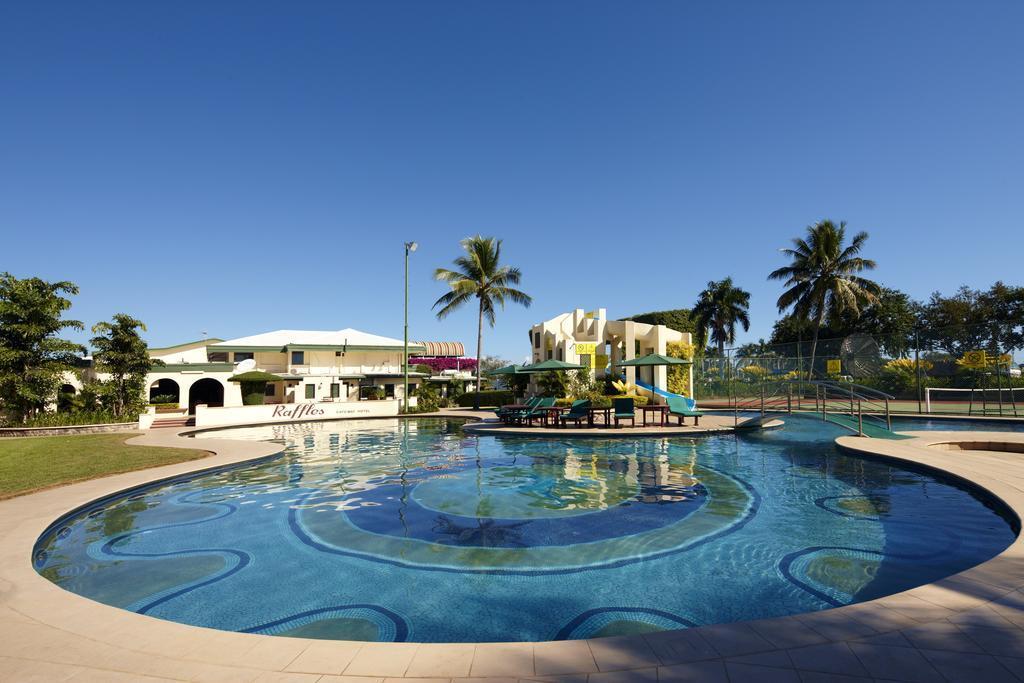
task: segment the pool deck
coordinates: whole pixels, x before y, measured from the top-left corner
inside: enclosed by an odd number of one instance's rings
[[[80,504],[151,481],[273,454],[278,445],[206,438],[200,444],[213,455],[201,460],[112,476],[0,501],[0,681],[285,681],[334,683],[407,680],[470,683],[681,681],[804,681],[1011,681],[1024,680],[1024,545],[1019,538],[996,558],[944,580],[870,602],[801,615],[633,636],[543,643],[415,644],[308,640],[217,631],[159,620],[103,605],[65,591],[36,574],[28,558],[35,540],[52,521]],[[1024,516],[1024,454],[1005,449],[1006,444],[1024,445],[1024,433],[914,432],[916,438],[902,441],[841,437],[836,441],[843,449],[935,468],[984,488],[1002,500],[1019,517]],[[198,445],[170,430],[155,430],[137,437],[132,443],[181,447]],[[939,444],[965,441],[990,450],[961,450]],[[459,410],[451,416],[464,417],[473,413]]]

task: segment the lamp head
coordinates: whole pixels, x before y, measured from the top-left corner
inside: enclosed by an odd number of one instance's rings
[[[418,244],[414,241],[412,242],[406,242],[405,245],[406,249],[410,252],[414,252],[418,249]]]

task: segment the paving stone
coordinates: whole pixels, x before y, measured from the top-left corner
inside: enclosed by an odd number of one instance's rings
[[[588,678],[588,683],[654,683],[659,680],[657,668],[647,668],[636,670],[607,672],[590,674]]]
[[[580,640],[560,641],[534,644],[534,665],[536,675],[540,675],[590,673],[599,671],[590,647],[586,641]]]
[[[644,634],[644,637],[663,665],[669,665],[719,657],[718,652],[712,648],[697,630],[676,630]]]
[[[824,636],[793,617],[785,617],[783,618],[745,622],[750,626],[760,635],[778,648],[787,648],[822,643],[828,641]]]
[[[785,650],[778,650],[729,658],[725,660],[728,663],[734,663],[783,668],[792,668],[793,664]]]
[[[920,650],[921,654],[951,683],[976,683],[981,680],[987,683],[1015,683],[1018,679],[995,658],[989,655],[981,654],[930,650]]]
[[[796,669],[826,673],[865,676],[869,673],[846,643],[829,643],[790,649],[786,652]]]
[[[958,626],[963,633],[982,648],[987,654],[1006,656],[1017,656],[1024,652],[1024,632],[1017,629],[1006,629],[986,628],[967,624]]]
[[[760,666],[730,662],[726,662],[726,667],[730,683],[800,683],[799,675],[795,670]]]
[[[770,642],[757,633],[752,627],[742,623],[734,623],[703,627],[698,632],[713,648],[723,656],[735,656],[778,649]]]
[[[634,636],[622,636],[620,637],[598,638],[583,641],[589,644],[591,652],[599,670],[603,672],[621,670],[646,668],[659,665],[660,661],[645,639]]]
[[[854,642],[848,645],[871,676],[875,678],[892,679],[917,683],[931,683],[940,679],[940,675],[916,649],[885,646]]]
[[[954,624],[947,621],[939,621],[904,630],[901,634],[911,646],[920,649],[942,650],[950,652],[973,653],[982,653],[983,649]]]
[[[801,683],[873,683],[873,679],[865,677],[834,674],[830,674],[815,672],[801,671],[799,672]]]
[[[728,683],[728,677],[724,663],[719,661],[700,661],[662,667],[658,669],[659,681],[713,683]]]

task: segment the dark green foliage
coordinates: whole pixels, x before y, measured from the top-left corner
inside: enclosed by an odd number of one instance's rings
[[[72,304],[65,294],[76,295],[79,287],[68,281],[50,283],[37,278],[18,279],[9,273],[2,273],[0,277],[0,402],[14,420],[23,421],[42,410],[56,395],[63,373],[76,368],[85,349],[80,345],[57,337],[63,329],[84,329],[81,322],[62,318],[63,314]]]
[[[139,334],[139,330],[145,331],[145,325],[139,320],[125,314],[116,314],[111,322],[98,323],[91,329],[96,336],[89,340],[95,350],[93,356],[97,371],[110,374],[110,379],[103,382],[107,404],[115,416],[137,414],[145,402],[144,393],[146,376],[154,365],[163,365],[163,361],[155,361],[150,358],[147,345]]]
[[[434,412],[440,409],[443,401],[438,388],[435,383],[427,382],[423,382],[417,388],[415,394],[417,399],[414,411],[419,413]]]
[[[473,395],[477,392],[467,392],[457,398],[457,404],[462,407],[474,407],[476,398],[479,398],[479,406],[491,407],[511,404],[515,402],[512,392],[507,390],[492,390],[479,392],[479,397]]]
[[[149,402],[152,405],[179,404],[179,398],[171,394],[161,394],[159,395],[154,395]]]
[[[734,285],[731,276],[719,281],[711,281],[700,295],[692,313],[695,324],[695,347],[704,348],[709,340],[717,345],[719,357],[723,354],[725,345],[734,343],[737,325],[741,325],[744,331],[748,330],[750,325],[748,313],[750,298],[750,293]]]
[[[646,324],[663,325],[680,332],[696,333],[696,326],[690,309],[681,308],[650,312],[632,316],[623,319]]]

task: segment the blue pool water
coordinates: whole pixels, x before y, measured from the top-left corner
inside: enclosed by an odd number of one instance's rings
[[[245,466],[154,486],[96,504],[59,522],[39,540],[34,559],[38,572],[66,589],[108,604],[165,619],[228,630],[320,638],[441,642],[568,639],[623,634],[793,614],[871,599],[944,577],[984,561],[1008,546],[1016,535],[999,508],[985,497],[925,474],[839,454],[831,442],[843,430],[815,419],[791,416],[783,429],[733,436],[574,440],[466,436],[455,422],[436,420],[340,422],[223,430],[209,436],[282,440],[284,454]]]

